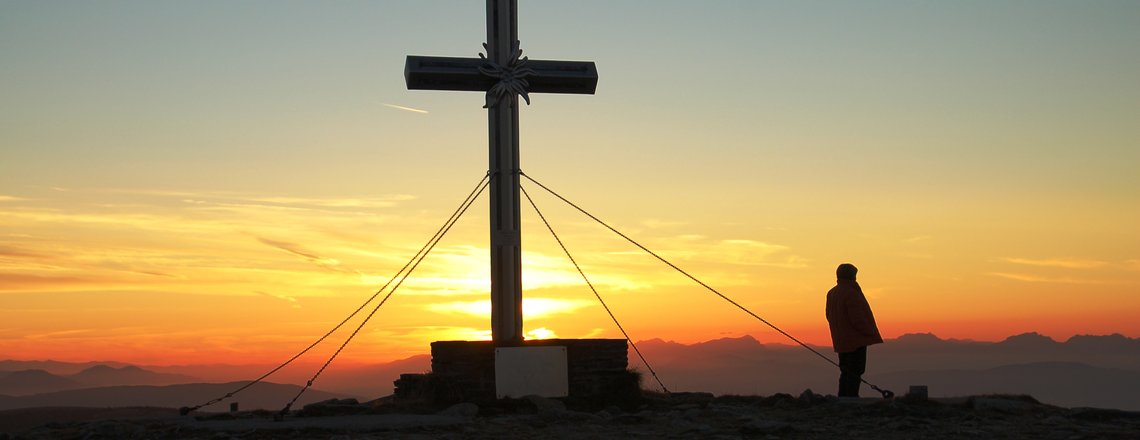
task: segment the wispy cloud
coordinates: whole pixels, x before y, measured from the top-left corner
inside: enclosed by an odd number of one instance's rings
[[[22,201],[27,199],[22,198],[13,196],[11,196],[0,194],[0,202]]]
[[[642,226],[652,229],[674,228],[686,225],[686,222],[666,220],[654,219],[646,219],[641,222]]]
[[[991,272],[989,275],[1017,281],[1033,283],[1064,284],[1107,284],[1103,281],[1095,280],[1077,279],[1065,277],[1047,277],[1035,275],[1015,273],[995,272]]]
[[[415,196],[407,194],[391,194],[354,197],[310,197],[280,196],[238,192],[216,191],[184,191],[141,189],[103,188],[61,189],[57,191],[138,196],[173,199],[180,202],[200,205],[205,204],[236,205],[242,206],[251,205],[264,205],[282,207],[311,208],[388,208],[396,206],[401,202],[414,200]],[[12,198],[8,200],[29,200],[18,198]],[[0,201],[4,201],[4,196],[0,195]]]
[[[414,196],[408,195],[393,195],[384,197],[354,198],[310,198],[288,197],[249,197],[250,201],[282,205],[309,206],[335,208],[386,208],[395,206],[400,202],[414,199]]]
[[[82,289],[92,285],[109,284],[108,280],[95,277],[64,274],[46,274],[0,273],[0,291],[34,291],[46,288],[57,289]]]
[[[315,264],[320,267],[331,271],[361,275],[360,271],[342,267],[341,262],[332,258],[323,257],[305,249],[298,244],[261,237],[255,237],[259,242],[301,257]]]
[[[600,336],[605,333],[605,329],[601,328],[595,328],[590,331],[584,335],[580,336],[581,339],[586,339],[595,338]]]
[[[698,258],[712,262],[744,265],[789,268],[802,268],[807,267],[808,259],[797,255],[782,255],[791,250],[788,246],[747,239],[727,239],[705,246],[693,248],[693,251],[686,252],[686,257]]]
[[[524,339],[551,339],[558,338],[558,335],[552,330],[545,327],[540,327],[525,332]]]
[[[1100,267],[1107,265],[1107,262],[1098,260],[1076,259],[1066,259],[1062,258],[1048,259],[1005,258],[1001,260],[1013,264],[1043,267],[1047,267],[1071,269],[1088,269]]]
[[[430,111],[419,109],[387,103],[381,103],[385,106],[391,108],[409,112],[421,114],[428,114]]]
[[[288,302],[292,308],[298,309],[302,307],[298,303],[298,301],[295,297],[286,295],[279,294],[275,294],[263,291],[255,291],[257,294],[268,297],[282,300]]]
[[[52,332],[29,334],[24,336],[25,339],[37,339],[60,338],[66,338],[86,334],[93,333],[101,330],[102,329],[89,328],[85,329],[77,329],[56,331]]]
[[[0,245],[0,257],[11,257],[34,258],[42,258],[46,256],[41,253],[24,249],[4,245]]]
[[[146,270],[133,270],[132,272],[140,274],[160,277],[178,279],[185,279],[186,277],[182,275],[156,271]]]

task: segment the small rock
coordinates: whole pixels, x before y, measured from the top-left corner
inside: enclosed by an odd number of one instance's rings
[[[614,416],[614,421],[623,424],[640,424],[647,423],[652,415],[650,411],[644,410],[634,414],[625,413]]]
[[[453,405],[437,413],[439,415],[449,416],[468,417],[468,418],[477,416],[480,410],[479,406],[473,403],[466,402]]]
[[[367,412],[371,409],[368,405],[361,404],[357,399],[351,398],[345,399],[331,399],[310,404],[304,406],[299,413],[305,416],[320,416],[343,415],[359,414]]]
[[[704,437],[714,432],[714,429],[710,426],[706,424],[692,424],[683,431],[683,433],[688,434],[695,434],[699,436]]]
[[[535,395],[528,395],[523,398],[531,403],[536,407],[538,416],[555,416],[563,414],[567,411],[564,402]]]
[[[1119,419],[1125,419],[1140,420],[1140,412],[1126,411],[1111,409],[1080,407],[1070,409],[1069,413],[1073,418],[1082,420],[1093,421],[1111,421]]]
[[[740,429],[740,433],[747,435],[763,435],[778,434],[791,431],[793,430],[791,425],[784,422],[768,420],[755,420],[744,425]]]
[[[1041,405],[1021,400],[998,398],[979,397],[973,400],[973,409],[981,411],[994,411],[1008,413],[1025,413],[1039,409]]]
[[[826,397],[822,395],[814,393],[811,389],[806,389],[799,395],[798,400],[806,404],[811,405],[826,402]]]

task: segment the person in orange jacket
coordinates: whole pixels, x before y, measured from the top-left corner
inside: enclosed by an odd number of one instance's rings
[[[830,329],[834,351],[838,353],[841,372],[839,380],[839,397],[858,397],[862,378],[866,365],[867,346],[883,342],[870,307],[859,285],[856,281],[857,268],[848,262],[838,266],[836,271],[837,285],[827,292],[826,315]]]

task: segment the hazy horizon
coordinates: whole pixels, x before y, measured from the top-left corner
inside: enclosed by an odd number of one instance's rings
[[[911,385],[928,385],[932,397],[998,394],[1027,394],[1052,405],[1087,406],[1140,410],[1140,339],[1118,335],[1081,337],[1060,343],[1038,334],[1014,335],[1001,342],[946,340],[927,334],[913,334],[871,348],[866,378],[886,389],[903,392]],[[268,371],[269,365],[136,365],[117,363],[0,360],[0,409],[32,406],[89,405],[130,406],[142,404],[179,407],[221,395]],[[708,392],[719,395],[752,395],[797,394],[806,388],[822,394],[834,394],[837,369],[798,346],[762,343],[749,336],[684,344],[656,339],[637,342],[637,346],[664,385],[672,391]],[[393,393],[393,382],[403,374],[432,371],[431,356],[421,354],[400,360],[367,364],[334,363],[313,384],[313,389],[368,401]],[[267,383],[298,386],[309,380],[320,365],[304,358],[264,379]],[[269,397],[254,391],[234,398],[245,406],[255,402],[270,409],[283,403],[284,397]],[[646,366],[630,349],[628,366],[643,373],[642,388],[660,392],[660,384],[648,375]],[[193,384],[230,384],[227,389],[215,385],[183,386]],[[224,403],[213,408],[224,411]],[[876,394],[869,389],[864,389],[866,395]]]
[[[0,358],[0,362],[6,361],[29,362],[56,362],[72,364],[118,364],[144,367],[217,366],[248,367],[262,367],[278,365],[288,359],[268,360],[263,362],[243,363],[211,362],[169,363],[142,363],[111,359],[86,359],[62,357],[54,358],[18,358],[9,356],[5,358]],[[1099,334],[1077,334],[1061,340],[1038,332],[1030,332],[1015,334],[993,340],[945,338],[931,332],[916,332],[885,338],[885,344],[893,344],[904,338],[912,340],[915,336],[923,338],[929,335],[942,342],[990,344],[997,344],[1021,337],[1042,337],[1059,344],[1066,344],[1074,338],[1088,337],[1097,338],[1110,338],[1118,336],[1133,341],[1140,341],[1140,338],[1130,337],[1119,333]],[[728,340],[753,340],[764,346],[785,348],[792,351],[801,351],[808,359],[813,359],[814,355],[789,339],[767,341],[750,334],[743,334],[732,336],[724,336],[710,339],[691,341],[662,338],[650,338],[632,341],[637,344],[658,342],[690,346]],[[339,359],[332,365],[340,365],[352,368],[380,363],[392,363],[417,357],[430,356],[430,347],[425,345],[423,351],[405,357],[385,359],[366,359],[352,358],[344,360]],[[294,366],[319,366],[328,359],[318,354],[303,356],[290,364]],[[829,343],[821,344],[809,343],[809,345],[828,356],[836,357]],[[632,363],[635,355],[631,347],[629,357]],[[297,346],[298,351],[305,347]]]

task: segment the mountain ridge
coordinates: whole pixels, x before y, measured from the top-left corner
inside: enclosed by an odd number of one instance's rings
[[[1052,404],[1112,407],[1140,410],[1140,401],[1109,396],[1140,396],[1140,381],[1134,381],[1134,374],[1140,375],[1140,339],[1119,335],[1076,335],[1061,342],[1035,332],[1016,334],[997,342],[941,338],[931,333],[907,333],[869,348],[867,378],[903,394],[910,385],[929,385],[932,397],[1001,392],[1030,394]],[[837,368],[798,346],[778,343],[762,343],[749,334],[687,344],[658,338],[640,341],[636,344],[670,390],[711,392],[717,394],[752,394],[797,393],[807,388],[826,393],[834,392]],[[326,392],[363,399],[372,399],[392,393],[392,382],[403,373],[420,373],[430,370],[430,356],[425,354],[382,363],[344,366],[333,364],[315,384]],[[271,366],[214,364],[208,365],[138,366],[122,363],[67,363],[52,361],[0,361],[0,370],[5,367],[39,365],[86,375],[110,373],[164,374],[168,377],[204,377],[199,382],[227,382],[258,377]],[[304,383],[313,373],[305,366],[289,367],[270,378],[279,383]],[[630,366],[646,372],[646,366],[629,350]],[[828,358],[836,358],[829,346],[810,346]],[[643,387],[657,388],[647,375]],[[0,371],[0,384],[13,371]],[[1058,382],[1083,385],[1058,387]],[[1114,389],[1116,383],[1125,388]]]

